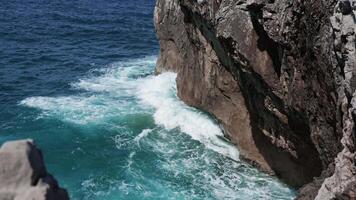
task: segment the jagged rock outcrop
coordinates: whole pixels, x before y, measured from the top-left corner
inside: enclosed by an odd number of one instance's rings
[[[0,200],[68,200],[69,198],[66,190],[59,188],[57,182],[52,175],[48,174],[46,170],[41,152],[33,143],[31,140],[24,140],[20,141],[5,142],[0,149]]]
[[[239,148],[241,157],[268,173],[275,174],[287,183],[298,188],[304,185],[300,190],[299,199],[355,199],[356,182],[355,177],[355,140],[354,119],[356,78],[353,73],[356,69],[355,32],[355,2],[331,0],[304,0],[300,1],[270,0],[157,0],[155,12],[155,24],[160,45],[160,53],[155,72],[173,71],[177,73],[178,96],[189,105],[202,109],[212,114],[222,126],[226,135]]]

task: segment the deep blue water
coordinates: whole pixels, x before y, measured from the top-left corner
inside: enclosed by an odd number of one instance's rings
[[[85,0],[71,1],[12,0],[0,2],[0,142],[15,139],[33,138],[44,154],[48,170],[55,175],[61,186],[67,188],[72,199],[95,199],[99,200],[122,199],[293,199],[294,192],[273,178],[259,172],[239,160],[237,150],[231,145],[218,138],[223,134],[214,121],[202,112],[186,106],[176,98],[175,73],[166,73],[156,77],[152,75],[158,51],[152,20],[153,16],[154,0]]]

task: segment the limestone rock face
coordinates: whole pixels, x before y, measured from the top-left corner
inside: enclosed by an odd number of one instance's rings
[[[155,72],[173,71],[177,73],[178,96],[189,105],[205,110],[214,116],[223,128],[226,136],[238,147],[241,157],[263,170],[279,177],[287,183],[300,189],[299,199],[355,199],[355,146],[354,113],[356,81],[354,75],[356,68],[355,33],[356,23],[355,11],[356,3],[351,1],[323,0],[315,1],[250,0],[156,0],[155,25],[160,47],[160,53]]]
[[[31,140],[24,140],[20,141],[6,142],[0,149],[0,200],[65,200],[69,199],[67,191],[59,187],[56,181],[46,170],[41,152],[33,143]]]

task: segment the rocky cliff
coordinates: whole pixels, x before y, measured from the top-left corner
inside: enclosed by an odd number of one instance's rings
[[[68,200],[69,198],[66,190],[59,187],[53,176],[47,173],[41,152],[33,143],[30,139],[21,141],[6,142],[0,149],[0,200]]]
[[[355,45],[356,3],[348,1],[326,0],[297,0],[293,1],[279,0],[157,0],[154,19],[157,35],[160,45],[160,53],[155,72],[173,71],[177,73],[178,96],[189,105],[205,110],[214,116],[221,125],[225,134],[239,149],[242,158],[259,168],[269,173],[274,174],[290,185],[300,189],[298,199],[356,199],[355,135],[356,81],[356,56]]]

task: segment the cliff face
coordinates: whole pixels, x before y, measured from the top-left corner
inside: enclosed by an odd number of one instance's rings
[[[51,175],[47,173],[41,153],[36,147],[31,140],[7,142],[0,148],[0,200],[68,200],[69,198],[66,190],[59,187],[56,181]]]
[[[189,105],[202,109],[212,114],[222,126],[226,135],[239,148],[241,157],[263,170],[276,175],[290,185],[301,188],[299,199],[309,199],[356,198],[355,194],[356,186],[354,112],[356,101],[354,94],[356,86],[356,78],[353,72],[356,68],[355,33],[356,22],[355,13],[349,1],[324,0],[316,1],[252,0],[157,0],[155,12],[155,24],[160,45],[160,54],[155,72],[173,71],[178,73],[177,78],[178,96]]]

